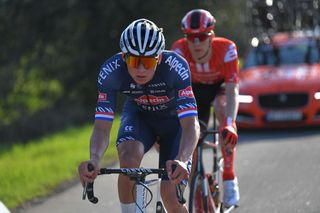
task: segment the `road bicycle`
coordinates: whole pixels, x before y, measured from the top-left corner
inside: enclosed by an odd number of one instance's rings
[[[136,199],[135,201],[136,205],[136,213],[146,213],[147,207],[153,199],[153,194],[149,187],[157,185],[156,213],[166,213],[165,209],[162,202],[160,192],[160,185],[163,175],[167,175],[166,169],[162,168],[157,169],[151,168],[120,168],[116,169],[106,168],[101,168],[99,175],[112,174],[122,174],[128,176],[131,180],[135,182],[135,192],[133,189],[132,193]],[[94,183],[87,183],[84,188],[83,197],[83,201],[87,197],[89,201],[95,204],[98,203],[98,198],[94,194],[94,186],[93,188]],[[176,185],[176,193],[179,203],[183,204],[187,202],[183,196],[182,190],[180,185]],[[151,174],[157,174],[159,178],[155,178],[147,180],[146,177]],[[93,172],[93,166],[90,164],[88,164],[88,170]],[[151,196],[148,200],[148,193]],[[174,171],[175,167],[172,168]]]
[[[209,129],[204,122],[200,122],[201,128],[202,129],[199,141],[197,145],[195,166],[191,180],[190,186],[189,203],[189,213],[228,213],[232,211],[236,206],[227,207],[223,205],[220,187],[223,185],[222,181],[223,163],[223,159],[219,151],[219,132],[216,127],[215,115],[214,117],[213,124],[213,129]],[[213,156],[213,165],[212,172],[206,171],[203,161],[203,153],[205,146],[212,150]],[[212,135],[212,140],[207,140],[208,135]]]

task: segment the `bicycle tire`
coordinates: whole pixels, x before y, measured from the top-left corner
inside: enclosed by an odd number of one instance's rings
[[[209,209],[208,200],[208,196],[205,196],[203,192],[203,185],[205,184],[206,178],[207,177],[203,177],[199,172],[195,172],[192,179],[190,186],[189,205],[189,213],[207,213]]]

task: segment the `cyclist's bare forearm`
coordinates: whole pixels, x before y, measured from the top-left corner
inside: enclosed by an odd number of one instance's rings
[[[103,156],[109,144],[109,140],[110,130],[112,125],[112,121],[96,120],[94,124],[94,128],[91,136],[90,143],[90,160],[95,162],[98,164]]]
[[[189,160],[190,159],[198,141],[200,133],[200,127],[198,121],[196,117],[187,117],[180,120],[180,121],[182,128],[182,132],[181,141],[180,145],[179,152],[176,159],[185,162]]]
[[[238,111],[238,107],[239,103],[238,102],[239,88],[239,84],[233,83],[227,83],[226,86],[226,113],[225,117],[231,117],[234,121],[236,118],[236,116]]]

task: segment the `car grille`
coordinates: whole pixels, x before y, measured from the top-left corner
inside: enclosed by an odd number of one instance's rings
[[[304,93],[280,93],[278,94],[273,94],[263,95],[259,96],[259,103],[262,108],[273,109],[286,109],[302,107],[308,104],[308,94]]]

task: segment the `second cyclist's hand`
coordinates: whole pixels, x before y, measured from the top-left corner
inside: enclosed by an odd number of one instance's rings
[[[91,161],[83,161],[78,167],[78,169],[80,181],[83,186],[88,182],[92,183],[94,181],[98,174],[99,170],[99,168],[97,164]],[[88,171],[88,164],[92,164],[94,168],[94,170],[92,171]]]
[[[187,166],[187,164],[181,161],[177,160],[168,160],[166,163],[166,168],[168,173],[169,179],[173,181],[176,184],[178,184],[183,180],[187,178],[188,178],[189,174]],[[172,166],[175,165],[176,167],[174,171],[172,171]]]
[[[223,145],[227,147],[232,149],[236,146],[238,139],[237,129],[236,126],[235,122],[230,123],[232,124],[227,124],[220,128],[220,134],[222,135],[223,141],[224,142]]]

